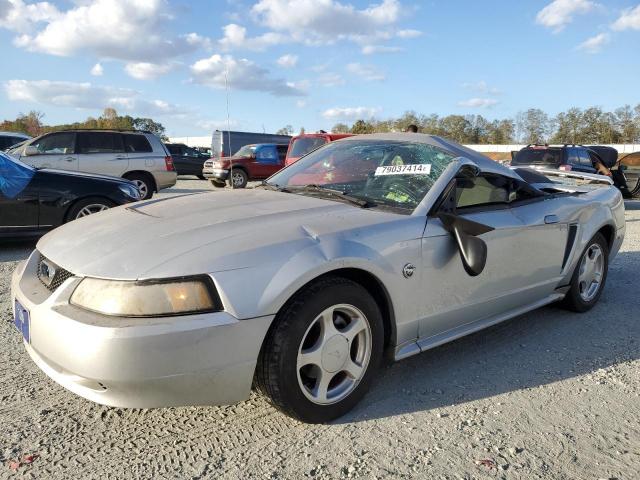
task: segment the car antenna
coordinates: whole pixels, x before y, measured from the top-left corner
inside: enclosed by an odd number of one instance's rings
[[[229,171],[231,186],[232,188],[236,188],[233,181],[233,159],[232,161],[233,154],[231,150],[230,120],[230,107],[229,101],[230,95],[228,79],[228,71],[226,68],[224,73],[225,79],[226,101],[227,127],[228,144],[229,152],[229,160],[230,162],[229,167]],[[223,145],[222,153],[224,153],[224,147]]]

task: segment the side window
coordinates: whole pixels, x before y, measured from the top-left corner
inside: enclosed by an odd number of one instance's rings
[[[278,159],[276,152],[275,147],[270,146],[268,147],[263,147],[257,152],[256,157],[256,161],[263,163],[277,163]]]
[[[29,145],[35,146],[40,154],[56,154],[60,155],[65,154],[74,154],[75,133],[69,132],[62,133],[55,133],[45,136]]]
[[[187,156],[194,157],[198,157],[199,155],[199,153],[194,149],[190,147],[183,147],[183,154]]]
[[[461,179],[457,183],[456,190],[456,208],[465,208],[482,206],[486,205],[503,204],[509,203],[510,179],[497,175],[488,175]]]
[[[566,153],[567,157],[567,163],[571,165],[576,165],[580,164],[580,161],[578,156],[577,149],[573,148],[568,148]]]
[[[278,145],[277,148],[278,158],[280,162],[284,162],[288,149],[288,145]]]
[[[586,166],[593,167],[593,162],[592,164],[591,158],[586,150],[580,149],[579,150],[579,160],[581,165]]]
[[[123,153],[124,151],[120,134],[107,132],[84,132],[78,134],[78,153],[83,154],[117,153]]]
[[[153,151],[151,146],[149,142],[145,136],[141,134],[123,134],[124,145],[125,147],[125,151],[129,153],[147,153]],[[172,146],[168,146],[170,153],[175,154],[171,149]]]

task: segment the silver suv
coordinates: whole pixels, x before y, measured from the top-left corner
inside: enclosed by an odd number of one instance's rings
[[[7,153],[36,168],[48,168],[101,174],[125,178],[134,182],[137,186],[143,199],[151,198],[153,192],[175,185],[177,177],[171,156],[159,138],[150,132],[105,130],[70,130],[45,134],[10,149]]]

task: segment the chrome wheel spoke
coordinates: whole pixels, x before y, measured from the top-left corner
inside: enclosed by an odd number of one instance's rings
[[[328,399],[329,385],[331,381],[335,374],[327,372],[321,369],[317,370],[320,372],[315,385],[313,389],[312,394],[317,400],[321,402],[326,403]]]
[[[314,365],[318,367],[318,368],[322,368],[322,345],[318,346],[315,346],[311,349],[302,351],[298,355],[297,364],[298,370],[303,367],[309,365]]]
[[[604,275],[605,262],[604,253],[599,244],[592,244],[586,251],[580,263],[578,278],[578,290],[580,295],[583,300],[588,302],[594,299],[601,287],[602,279]]]
[[[345,365],[344,370],[352,379],[356,380],[360,378],[363,372],[363,367],[354,362],[353,360],[349,359]]]
[[[321,323],[322,329],[322,337],[321,342],[323,344],[332,337],[339,333],[335,326],[334,321],[334,308],[329,308],[321,313],[319,319]]]
[[[361,317],[357,317],[352,319],[350,324],[344,330],[340,330],[340,333],[345,336],[350,345],[353,341],[359,334],[367,329],[365,322]]]

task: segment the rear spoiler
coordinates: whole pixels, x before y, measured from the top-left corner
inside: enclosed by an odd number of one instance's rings
[[[584,184],[594,184],[598,183],[610,186],[614,185],[613,180],[609,177],[604,175],[572,171],[566,171],[544,168],[535,168],[534,171],[542,174],[548,177],[557,177],[580,180],[584,181]],[[510,168],[514,169],[516,168],[512,167]]]

